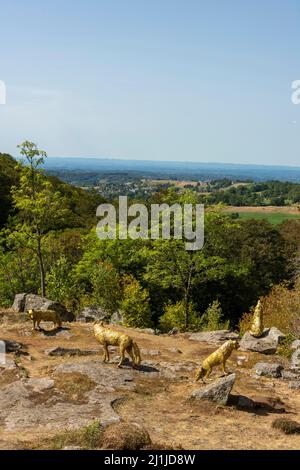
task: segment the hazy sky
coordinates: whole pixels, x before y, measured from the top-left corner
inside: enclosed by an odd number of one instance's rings
[[[16,145],[25,139],[34,140],[52,156],[91,156],[115,158],[277,164],[300,165],[300,106],[291,103],[291,82],[300,78],[300,0],[37,0],[0,0],[0,77],[7,85],[7,105],[0,105],[0,151],[17,155]]]

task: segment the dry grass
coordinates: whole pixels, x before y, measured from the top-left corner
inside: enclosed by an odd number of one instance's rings
[[[135,423],[127,422],[119,422],[121,423],[116,423],[103,430],[102,439],[102,448],[112,450],[139,450],[145,447],[151,445],[151,439],[147,430],[143,427]]]
[[[102,437],[102,430],[100,422],[97,419],[88,425],[81,429],[76,431],[67,430],[54,436],[52,439],[47,441],[43,443],[42,447],[55,450],[59,450],[64,448],[68,446],[74,446],[79,447],[83,449],[93,449],[101,447]]]
[[[278,418],[273,421],[272,426],[275,429],[277,429],[288,435],[295,434],[300,434],[300,425],[298,422],[291,420],[287,418]]]
[[[57,376],[55,382],[56,386],[60,392],[64,395],[67,400],[75,402],[81,402],[85,399],[85,394],[93,389],[97,384],[86,375],[78,372],[73,372],[71,373],[67,373],[61,374]]]

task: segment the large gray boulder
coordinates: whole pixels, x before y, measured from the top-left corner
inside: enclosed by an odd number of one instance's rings
[[[263,376],[273,378],[278,378],[282,376],[283,367],[281,364],[277,363],[271,363],[259,362],[254,366],[255,374],[259,376]]]
[[[123,324],[124,319],[122,313],[123,312],[117,311],[111,315],[110,319],[110,323],[113,324],[117,325],[120,324],[120,325]]]
[[[110,317],[110,313],[109,315],[106,311],[99,307],[93,306],[88,306],[90,307],[85,307],[77,318],[77,321],[81,322],[86,323],[103,320],[108,320]]]
[[[291,367],[292,369],[296,369],[300,368],[300,347],[293,352],[293,353],[291,357]]]
[[[229,330],[215,330],[217,331],[200,332],[194,333],[189,336],[189,340],[201,342],[216,343],[222,343],[230,339],[233,340],[237,340],[239,336],[237,333],[232,332]]]
[[[282,340],[286,336],[276,328],[273,327],[269,329],[265,329],[263,334],[260,338],[256,338],[251,335],[250,332],[246,332],[240,342],[239,347],[240,351],[249,351],[256,352],[264,354],[275,354],[278,346]]]
[[[293,350],[295,350],[299,348],[300,348],[300,340],[298,339],[296,340],[294,340],[291,344],[290,348]]]
[[[273,340],[279,344],[285,339],[286,335],[279,330],[279,329],[275,327],[271,327],[268,332],[268,337]]]
[[[25,311],[25,307],[26,293],[19,293],[21,294],[16,294],[15,297],[12,307],[12,309],[19,313],[21,313]]]
[[[213,383],[193,392],[190,398],[196,400],[209,400],[217,403],[221,405],[226,405],[228,401],[229,396],[234,384],[236,378],[236,374],[231,374],[223,378],[217,380]]]
[[[14,302],[12,308],[16,311],[20,313],[24,313],[31,309],[44,310],[53,310],[59,313],[61,320],[67,322],[74,321],[75,315],[67,310],[63,305],[58,302],[53,301],[35,294],[16,294]]]

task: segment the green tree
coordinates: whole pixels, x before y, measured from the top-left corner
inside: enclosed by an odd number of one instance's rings
[[[9,237],[12,244],[16,240],[25,242],[33,251],[38,261],[40,274],[40,288],[42,296],[46,296],[46,277],[43,253],[43,242],[45,237],[50,230],[57,228],[67,214],[66,204],[60,193],[54,191],[52,185],[43,175],[39,170],[46,156],[45,152],[37,148],[36,144],[26,141],[19,146],[21,155],[25,157],[25,164],[19,164],[19,170],[20,176],[19,185],[12,188],[12,198],[14,206],[19,212],[19,218],[20,222],[16,224]]]

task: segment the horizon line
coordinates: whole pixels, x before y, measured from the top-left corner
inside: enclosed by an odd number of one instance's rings
[[[246,166],[273,167],[293,168],[300,169],[300,165],[284,164],[250,163],[244,163],[224,162],[212,161],[214,162],[204,161],[178,160],[160,160],[138,159],[131,158],[113,157],[98,157],[88,156],[84,157],[58,156],[47,156],[48,159],[68,159],[87,160],[114,161],[141,162],[148,163],[154,163],[179,164],[186,164],[224,165],[231,166],[229,165]]]

